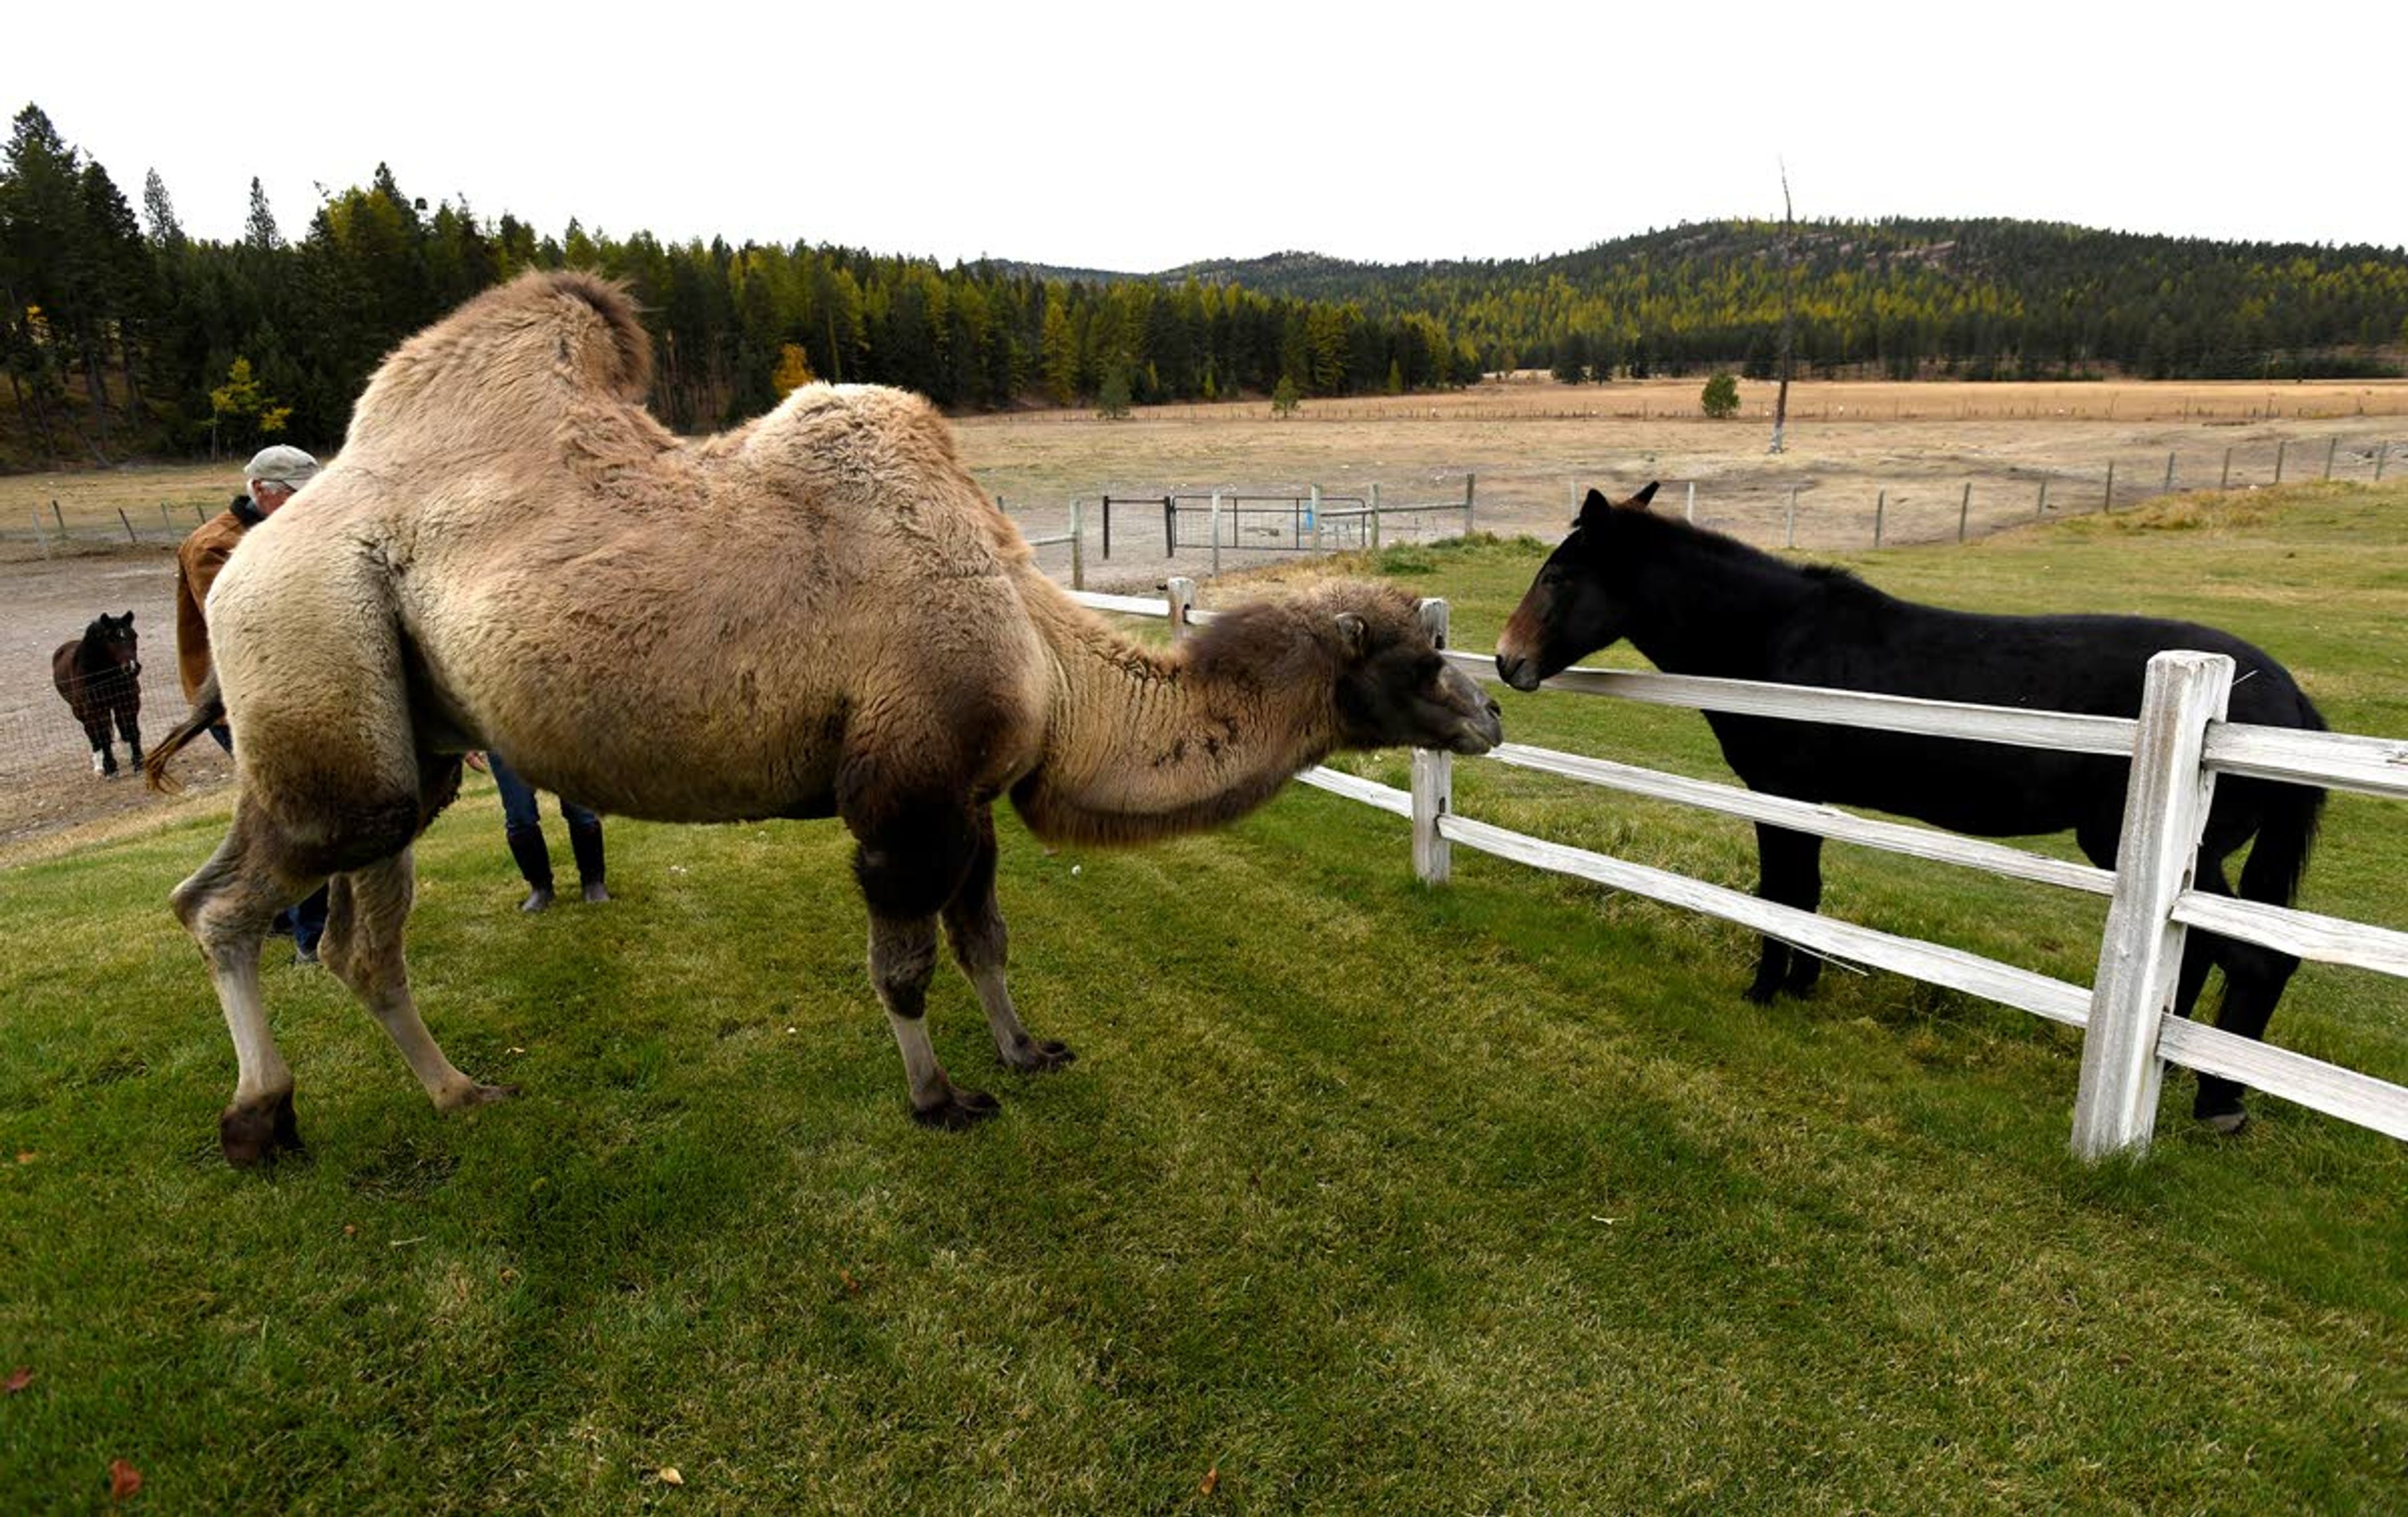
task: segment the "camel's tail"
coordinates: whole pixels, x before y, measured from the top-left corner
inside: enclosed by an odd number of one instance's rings
[[[216,673],[212,670],[196,694],[191,713],[151,748],[142,763],[146,780],[151,790],[170,794],[181,787],[167,772],[168,764],[184,747],[211,727],[224,722],[227,709],[220,694]]]

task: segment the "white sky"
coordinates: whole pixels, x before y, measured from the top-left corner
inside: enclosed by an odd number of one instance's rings
[[[66,139],[100,159],[138,210],[146,170],[157,168],[194,236],[237,236],[256,174],[288,238],[304,235],[321,192],[366,182],[380,159],[427,204],[464,197],[489,222],[505,209],[556,236],[572,214],[612,233],[842,244],[953,260],[983,255],[1131,271],[1297,248],[1361,260],[1540,256],[1681,221],[1778,213],[1782,158],[1802,217],[2013,215],[2148,233],[2408,245],[2408,125],[2399,81],[2408,64],[2408,0],[2344,0],[2287,8],[2042,0],[1990,5],[1673,0],[1655,5],[1161,4],[606,5],[149,5],[127,6],[14,5],[0,30],[0,113],[38,102]]]

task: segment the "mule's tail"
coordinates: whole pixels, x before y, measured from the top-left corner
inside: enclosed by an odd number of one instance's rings
[[[2257,837],[2240,874],[2237,892],[2243,899],[2287,907],[2294,901],[2316,837],[2327,793],[2315,786],[2270,782]],[[2300,728],[2309,731],[2328,731],[2321,715],[2301,696]]]
[[[142,763],[147,785],[155,792],[171,794],[181,787],[167,772],[168,764],[184,747],[211,727],[225,722],[226,708],[220,694],[216,673],[212,670],[195,695],[191,713],[154,745]]]

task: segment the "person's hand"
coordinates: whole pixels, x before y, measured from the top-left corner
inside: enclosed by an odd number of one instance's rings
[[[482,751],[470,751],[465,756],[465,762],[468,767],[481,773],[489,772],[485,755]]]

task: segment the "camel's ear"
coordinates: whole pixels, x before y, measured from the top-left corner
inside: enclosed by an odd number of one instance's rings
[[[1349,662],[1358,662],[1364,657],[1369,642],[1368,624],[1363,617],[1354,612],[1340,612],[1335,618],[1341,650]]]
[[[1626,508],[1643,510],[1649,507],[1660,485],[1660,481],[1652,481],[1623,503]]]

